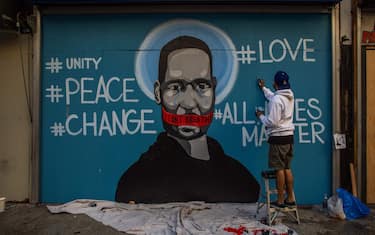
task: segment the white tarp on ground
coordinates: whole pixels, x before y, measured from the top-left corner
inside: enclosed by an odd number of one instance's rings
[[[258,215],[256,214],[257,208],[257,204],[231,203],[212,203],[196,202],[176,203],[154,204],[135,204],[119,203],[111,201],[93,200],[80,199],[64,204],[56,206],[52,205],[46,206],[51,213],[60,213],[64,212],[74,214],[85,214],[92,218],[116,229],[130,234],[183,235],[188,234],[201,235],[224,234],[235,234],[237,233],[227,231],[236,229],[244,231],[243,234],[262,234],[262,231],[270,231],[270,234],[288,234],[289,228],[282,224],[270,227],[257,221],[265,216],[264,206]]]

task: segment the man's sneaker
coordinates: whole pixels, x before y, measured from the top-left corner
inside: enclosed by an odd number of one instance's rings
[[[287,207],[286,206],[284,203],[280,204],[276,201],[272,202],[271,203],[271,207],[283,208]]]
[[[289,202],[286,200],[285,199],[284,204],[285,206],[290,207],[295,207],[296,206],[296,202],[295,201]]]

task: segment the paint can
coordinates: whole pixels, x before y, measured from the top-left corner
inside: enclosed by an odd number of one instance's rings
[[[0,212],[3,212],[5,210],[5,206],[6,198],[4,197],[0,197]]]

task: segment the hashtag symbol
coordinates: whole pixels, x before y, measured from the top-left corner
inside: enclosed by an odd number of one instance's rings
[[[250,46],[248,44],[245,51],[245,47],[243,46],[241,46],[241,49],[242,50],[234,52],[236,53],[237,61],[239,61],[243,64],[248,63],[246,64],[251,64],[251,61],[256,61],[256,58],[251,56],[257,52],[250,50]]]
[[[50,61],[45,63],[46,66],[45,67],[46,70],[50,70],[50,73],[59,73],[59,70],[63,68],[62,65],[63,63],[59,61],[59,60],[56,56],[55,58],[51,58],[51,60]]]
[[[65,128],[60,121],[59,123],[55,122],[53,123],[55,124],[50,127],[52,135],[53,133],[55,137],[56,136],[63,136],[63,135],[66,131],[65,132]]]
[[[215,109],[214,114],[213,113],[215,120],[220,119],[222,119],[223,114],[222,113],[220,109]]]
[[[65,95],[61,94],[62,90],[63,89],[58,87],[60,86],[56,85],[56,87],[53,85],[51,85],[50,88],[47,88],[46,91],[50,93],[45,96],[46,97],[51,99],[49,100],[53,103],[58,103],[60,98],[65,97],[63,96]]]

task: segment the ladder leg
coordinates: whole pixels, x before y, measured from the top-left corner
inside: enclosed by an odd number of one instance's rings
[[[300,220],[298,210],[296,206],[296,212],[295,210],[296,215],[296,219],[298,224],[300,224]]]
[[[291,218],[297,222],[297,224],[300,224],[300,219],[298,211],[297,202],[295,203],[297,204],[293,207],[288,209],[288,214]],[[296,201],[296,198],[293,191],[293,196],[295,200]]]
[[[296,205],[295,206],[295,215],[297,223],[300,224],[300,220],[298,210],[297,203],[294,191],[293,189],[293,197],[295,201]]]
[[[264,179],[265,185],[266,198],[267,210],[267,224],[270,225],[272,224],[273,218],[270,206],[270,192],[269,181],[268,179]]]

